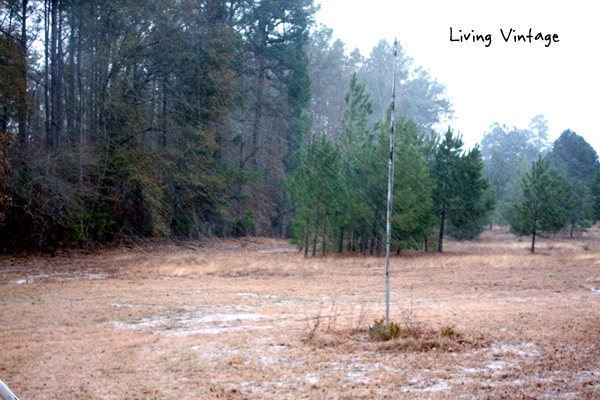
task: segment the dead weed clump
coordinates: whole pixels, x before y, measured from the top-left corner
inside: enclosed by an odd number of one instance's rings
[[[390,321],[388,325],[385,322],[385,318],[381,318],[380,320],[375,320],[373,325],[370,326],[368,336],[371,341],[386,341],[396,339],[400,337],[401,331],[400,325],[393,321]]]
[[[454,353],[488,346],[489,342],[484,340],[482,336],[476,338],[457,332],[454,325],[446,325],[436,329],[428,326],[419,320],[413,304],[412,289],[411,287],[411,303],[409,308],[401,313],[400,324],[390,321],[389,326],[385,326],[384,319],[378,320],[369,328],[369,341],[376,343],[377,350],[388,352],[392,351],[403,352],[421,352],[436,351]]]
[[[304,341],[317,345],[317,347],[329,347],[337,345],[341,343],[336,337],[341,332],[338,328],[338,319],[342,313],[338,306],[337,295],[331,301],[331,306],[327,305],[324,300],[319,301],[319,305],[315,314],[308,315],[305,309],[305,315],[304,319],[307,329],[307,335]]]
[[[473,348],[473,342],[465,338],[465,335],[457,332],[454,325],[446,325],[441,327],[437,330],[427,326],[418,319],[416,310],[414,306],[413,289],[411,285],[410,305],[409,308],[402,311],[400,315],[400,323],[391,321],[387,325],[384,318],[374,321],[374,324],[369,326],[368,337],[369,342],[379,343],[378,349],[384,351],[400,351],[409,352],[438,351],[453,352],[461,350]]]
[[[454,325],[445,325],[437,329],[429,327],[417,319],[416,312],[412,306],[401,313],[400,322],[391,321],[386,325],[385,318],[375,319],[374,323],[367,328],[360,326],[347,326],[339,327],[337,322],[343,314],[338,308],[335,297],[329,305],[321,301],[315,313],[311,315],[305,314],[306,329],[301,342],[316,348],[336,348],[342,351],[352,352],[358,350],[386,352],[426,352],[433,351],[450,353],[467,351],[479,348],[488,347],[491,342],[482,336],[470,335],[458,332]],[[364,314],[361,308],[361,314],[357,317],[359,321],[364,321]]]
[[[427,352],[431,351],[440,352],[452,353],[468,351],[477,348],[487,347],[490,343],[482,337],[471,337],[465,334],[455,332],[453,328],[443,327],[439,330],[424,327],[418,331],[401,330],[399,337],[390,340],[375,342],[375,350],[383,352]]]
[[[471,335],[457,332],[453,327],[448,326],[437,329],[423,327],[418,330],[410,330],[395,322],[391,321],[389,326],[385,326],[385,319],[377,320],[367,329],[357,330],[352,328],[318,329],[308,332],[301,342],[314,348],[335,348],[345,352],[351,352],[359,350],[392,353],[438,352],[451,353],[460,353],[490,346],[490,341],[485,339],[482,335]]]
[[[327,330],[322,330],[310,333],[300,340],[307,345],[314,348],[343,348],[351,351],[355,348],[357,344],[361,343],[361,337],[356,335],[356,331],[352,329],[335,329]]]

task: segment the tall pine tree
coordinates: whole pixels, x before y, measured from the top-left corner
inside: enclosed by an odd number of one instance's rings
[[[535,241],[540,232],[553,232],[564,228],[568,221],[568,217],[570,194],[568,190],[556,176],[551,173],[549,162],[544,160],[540,156],[537,162],[533,162],[531,169],[526,175],[522,182],[524,201],[514,207],[510,220],[511,232],[521,236],[526,235],[532,235],[531,252],[535,252]]]
[[[433,194],[435,204],[440,221],[438,248],[439,253],[443,250],[443,241],[446,230],[446,225],[449,221],[454,230],[453,234],[459,238],[471,239],[481,233],[483,224],[489,212],[493,210],[493,202],[485,196],[489,183],[487,179],[483,177],[483,164],[478,146],[464,155],[462,149],[463,143],[460,135],[454,137],[453,130],[449,127],[444,138],[440,144],[436,154],[434,167],[432,173],[435,183]]]

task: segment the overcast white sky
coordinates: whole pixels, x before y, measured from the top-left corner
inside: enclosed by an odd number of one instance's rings
[[[596,150],[600,152],[600,130],[598,118],[600,87],[600,43],[597,19],[599,6],[593,1],[574,0],[570,1],[486,1],[446,0],[416,1],[371,0],[367,1],[345,0],[315,0],[321,7],[316,21],[334,29],[334,38],[342,38],[351,52],[357,46],[363,55],[369,55],[372,48],[383,37],[391,43],[396,35],[408,55],[415,59],[413,66],[424,66],[441,83],[446,85],[447,94],[454,105],[455,119],[443,124],[445,128],[449,124],[462,133],[465,142],[469,148],[481,140],[483,134],[493,122],[526,128],[534,115],[543,114],[548,120],[550,139],[555,140],[568,127],[585,138]],[[511,28],[526,35],[531,27],[533,33],[558,34],[559,42],[544,48],[545,41],[526,43],[505,42],[500,32],[501,27],[505,33]],[[487,48],[483,42],[450,42],[450,27],[457,31],[492,34],[492,44]]]

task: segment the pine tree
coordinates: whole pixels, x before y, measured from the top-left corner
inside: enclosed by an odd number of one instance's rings
[[[508,225],[507,215],[514,201],[509,197],[520,190],[520,175],[523,162],[528,169],[531,163],[536,160],[541,151],[545,151],[547,144],[547,122],[542,115],[537,115],[532,119],[528,129],[510,128],[497,122],[491,125],[488,132],[485,132],[481,142],[481,151],[485,166],[485,174],[490,180],[497,206],[492,216],[492,222],[501,225]]]
[[[438,246],[438,251],[443,251],[443,240],[446,229],[446,224],[450,222],[452,234],[462,239],[472,239],[480,234],[488,214],[494,207],[494,202],[490,199],[485,197],[489,182],[483,175],[483,164],[478,146],[465,154],[462,151],[463,142],[460,135],[454,137],[452,129],[449,127],[444,139],[438,148],[432,173],[435,181],[433,195],[437,210],[440,216],[440,226]]]
[[[368,118],[373,112],[372,100],[369,93],[365,89],[365,84],[359,80],[356,72],[351,78],[348,90],[344,98],[346,106],[341,124],[342,128],[340,139],[342,152],[342,175],[343,183],[347,196],[342,199],[342,205],[339,218],[340,226],[340,234],[338,250],[343,250],[343,244],[345,237],[352,240],[351,248],[356,246],[356,239],[360,239],[362,253],[366,254],[368,231],[372,225],[370,218],[374,214],[369,196],[370,186],[373,181],[371,163],[373,150],[371,133],[372,129],[368,122]]]
[[[368,122],[368,118],[373,112],[373,102],[369,94],[365,89],[365,83],[359,81],[358,76],[355,72],[351,77],[349,89],[344,98],[346,104],[346,108],[343,113],[341,138],[345,149],[347,149],[350,142],[354,142],[362,140],[367,135],[370,130]]]
[[[440,225],[438,247],[440,253],[443,249],[443,242],[448,214],[452,212],[455,207],[460,189],[458,177],[458,172],[463,143],[460,136],[454,137],[453,130],[449,127],[442,142],[440,144],[435,157],[435,162],[432,173],[435,184],[433,195],[436,209],[440,217]]]
[[[594,214],[593,199],[593,182],[595,174],[600,172],[600,163],[598,159],[598,155],[592,146],[582,137],[570,130],[565,130],[554,143],[552,149],[547,156],[548,162],[557,170],[564,185],[570,187],[572,194],[573,206],[569,212],[570,234],[572,238],[574,230],[587,230],[597,219]]]
[[[590,188],[592,195],[592,205],[593,215],[594,221],[600,221],[600,171],[592,177],[590,184]]]
[[[305,249],[305,257],[308,253],[308,248],[312,244],[312,255],[315,256],[317,247],[319,244],[324,255],[334,241],[339,228],[338,224],[341,202],[344,197],[344,191],[341,181],[341,163],[339,147],[325,135],[320,139],[314,139],[308,146],[305,153],[301,159],[299,167],[292,176],[288,184],[288,194],[295,207],[295,215],[292,221],[295,242]]]
[[[527,235],[532,235],[532,242],[531,251],[535,253],[535,241],[540,232],[553,232],[564,228],[568,220],[570,194],[567,189],[557,177],[551,173],[549,163],[540,156],[537,162],[533,162],[531,169],[526,175],[522,182],[524,201],[513,208],[510,220],[510,231],[520,236]]]
[[[476,146],[460,158],[459,168],[457,172],[459,175],[459,200],[456,204],[455,210],[450,215],[449,221],[450,225],[448,231],[449,235],[461,239],[473,239],[479,236],[483,231],[489,214],[494,208],[495,202],[488,190],[490,186],[488,179],[483,177],[483,162],[479,148]]]
[[[551,151],[548,155],[548,159],[554,167],[565,171],[568,176],[576,178],[582,181],[586,181],[592,178],[594,174],[600,171],[600,163],[597,152],[585,139],[567,128],[554,143]]]
[[[574,230],[585,231],[591,227],[593,223],[597,220],[594,214],[593,195],[592,191],[593,187],[587,182],[580,180],[563,176],[563,183],[568,188],[568,192],[572,193],[571,200],[571,207],[568,214],[570,227],[570,237],[573,237]],[[589,182],[593,182],[591,178]]]
[[[432,182],[426,160],[421,148],[423,144],[419,138],[420,134],[418,126],[413,120],[402,117],[396,122],[397,142],[395,146],[396,150],[394,172],[394,191],[392,224],[393,242],[397,249],[407,248],[418,249],[422,248],[434,221],[432,213],[433,201],[431,196]],[[387,132],[387,124],[382,124],[385,128],[381,128]]]

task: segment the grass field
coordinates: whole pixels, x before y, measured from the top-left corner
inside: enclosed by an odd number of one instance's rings
[[[600,231],[596,228],[573,239],[559,236],[538,241],[536,254],[530,254],[528,239],[521,241],[501,230],[488,231],[476,242],[447,241],[445,253],[406,253],[391,260],[391,318],[401,325],[401,337],[391,341],[370,341],[367,327],[385,315],[385,258],[347,256],[307,257],[283,241],[261,238],[143,245],[91,254],[63,253],[53,258],[0,258],[0,378],[22,399],[410,399],[415,398],[438,399],[600,399]]]

